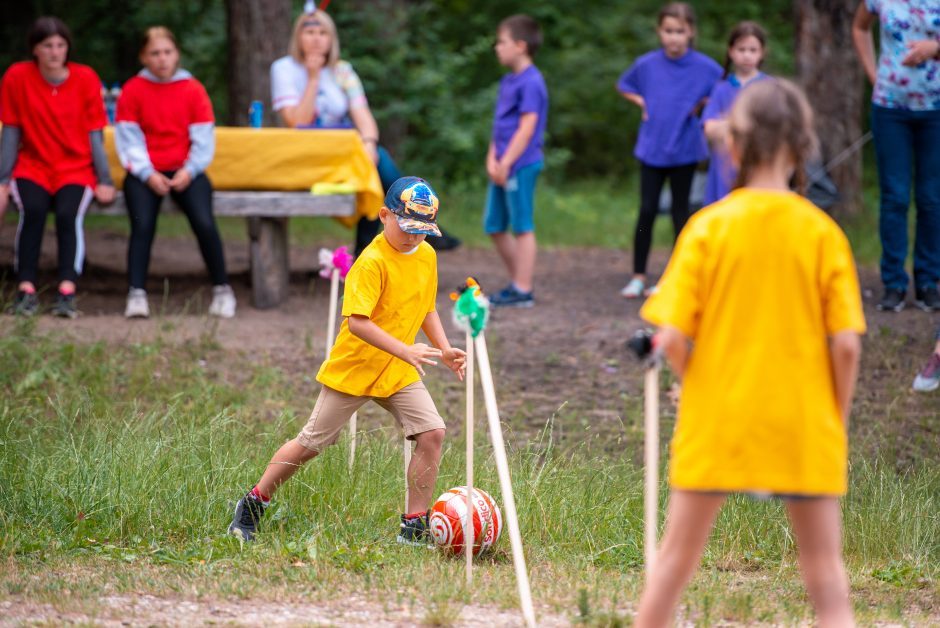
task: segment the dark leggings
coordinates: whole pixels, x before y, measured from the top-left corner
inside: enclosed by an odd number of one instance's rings
[[[58,280],[76,282],[82,270],[85,252],[82,222],[86,210],[93,197],[91,188],[79,185],[65,185],[53,194],[31,180],[18,178],[14,180],[13,192],[15,201],[20,206],[20,220],[15,243],[15,271],[20,282],[36,283],[42,242],[47,216],[50,209],[54,212],[58,249]]]
[[[634,274],[645,274],[647,263],[652,242],[653,228],[658,211],[661,192],[666,179],[669,178],[672,197],[671,213],[676,239],[688,218],[690,209],[689,200],[693,177],[697,164],[693,163],[686,165],[662,168],[641,164],[641,172],[640,189],[641,203],[636,227],[634,243]]]
[[[124,194],[131,225],[131,234],[128,250],[128,277],[130,288],[145,289],[153,240],[155,234],[159,209],[163,198],[135,176],[127,175],[124,181]],[[212,212],[212,185],[204,173],[195,177],[187,188],[181,192],[171,191],[170,195],[185,214],[195,235],[213,285],[228,284],[222,244]],[[163,172],[168,178],[172,178],[174,171]]]

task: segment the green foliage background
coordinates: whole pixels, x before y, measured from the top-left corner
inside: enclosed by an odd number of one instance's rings
[[[374,112],[383,128],[404,129],[394,147],[398,161],[406,168],[453,181],[480,178],[498,80],[503,73],[491,50],[498,21],[514,13],[527,12],[541,21],[546,43],[536,60],[548,83],[551,102],[548,129],[548,175],[553,178],[622,177],[635,167],[631,155],[639,115],[615,91],[614,82],[635,57],[657,46],[654,17],[662,3],[658,0],[572,2],[519,0],[334,0],[328,8],[338,23],[344,57],[353,63],[363,80]],[[223,0],[149,0],[140,3],[117,0],[34,0],[9,7],[0,26],[0,68],[25,57],[25,32],[36,15],[57,14],[71,26],[75,38],[74,59],[92,65],[106,83],[122,82],[137,72],[138,37],[145,27],[162,23],[178,34],[185,66],[206,84],[220,121],[228,112],[225,87],[227,48]],[[706,2],[692,2],[699,14],[698,48],[723,62],[726,32],[740,19],[756,19],[772,34],[767,70],[784,75],[792,72],[793,7],[789,0]],[[297,13],[303,2],[295,0]]]

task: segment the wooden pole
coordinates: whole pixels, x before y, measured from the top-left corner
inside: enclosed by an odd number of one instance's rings
[[[659,416],[659,370],[658,363],[654,361],[647,369],[645,375],[644,431],[645,475],[644,498],[644,540],[645,574],[648,581],[655,566],[658,524],[658,490],[659,440],[658,430]]]
[[[469,329],[466,334],[466,370],[465,374],[466,394],[466,479],[467,501],[466,520],[464,524],[464,529],[466,580],[469,596],[469,588],[472,584],[472,574],[473,552],[475,541],[474,512],[475,510],[473,494],[474,478],[474,372],[473,362],[474,358],[473,339]]]
[[[330,299],[329,306],[327,335],[325,355],[325,359],[329,359],[330,354],[335,338],[335,334],[338,305],[339,268],[333,268],[331,272]],[[354,463],[356,448],[357,418],[357,412],[353,412],[349,422],[350,436],[350,452],[348,464],[349,471],[352,471]]]
[[[405,437],[403,440],[403,452],[405,481],[405,503],[403,512],[407,515],[412,511],[409,510],[410,502],[410,488],[408,474],[412,456],[412,451],[411,442]]]
[[[490,433],[505,509],[510,538],[514,566],[522,611],[527,626],[534,627],[536,622],[531,593],[514,499],[508,462],[499,418],[494,386],[484,334],[482,331],[474,340]]]

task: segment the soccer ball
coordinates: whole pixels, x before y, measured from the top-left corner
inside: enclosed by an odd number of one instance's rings
[[[430,532],[435,544],[446,552],[456,555],[462,555],[465,548],[464,541],[464,527],[466,522],[467,504],[467,487],[461,486],[451,489],[440,496],[432,506],[429,522]],[[473,516],[474,539],[473,544],[473,554],[477,555],[487,551],[498,541],[503,525],[500,509],[493,498],[483,490],[473,488],[474,511]]]

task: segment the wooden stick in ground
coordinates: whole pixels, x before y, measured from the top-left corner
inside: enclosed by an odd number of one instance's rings
[[[501,489],[510,538],[513,560],[522,611],[527,626],[534,627],[536,622],[530,587],[513,493],[509,468],[497,407],[495,391],[484,334],[482,331],[474,340],[489,428]]]
[[[408,473],[411,462],[412,454],[412,448],[411,443],[406,436],[403,440],[403,454],[405,478],[405,503],[403,512],[406,514],[410,514],[409,506],[410,490]]]
[[[657,547],[658,515],[658,490],[659,442],[658,428],[659,418],[659,364],[654,360],[647,368],[645,375],[644,431],[645,473],[644,502],[644,541],[645,575],[648,580],[655,565]]]
[[[472,580],[473,549],[475,542],[474,513],[475,509],[473,495],[474,473],[474,371],[473,362],[474,358],[473,339],[469,329],[466,334],[466,371],[465,375],[466,391],[466,478],[467,504],[466,519],[463,530],[465,546],[466,583],[468,587],[468,596]]]

